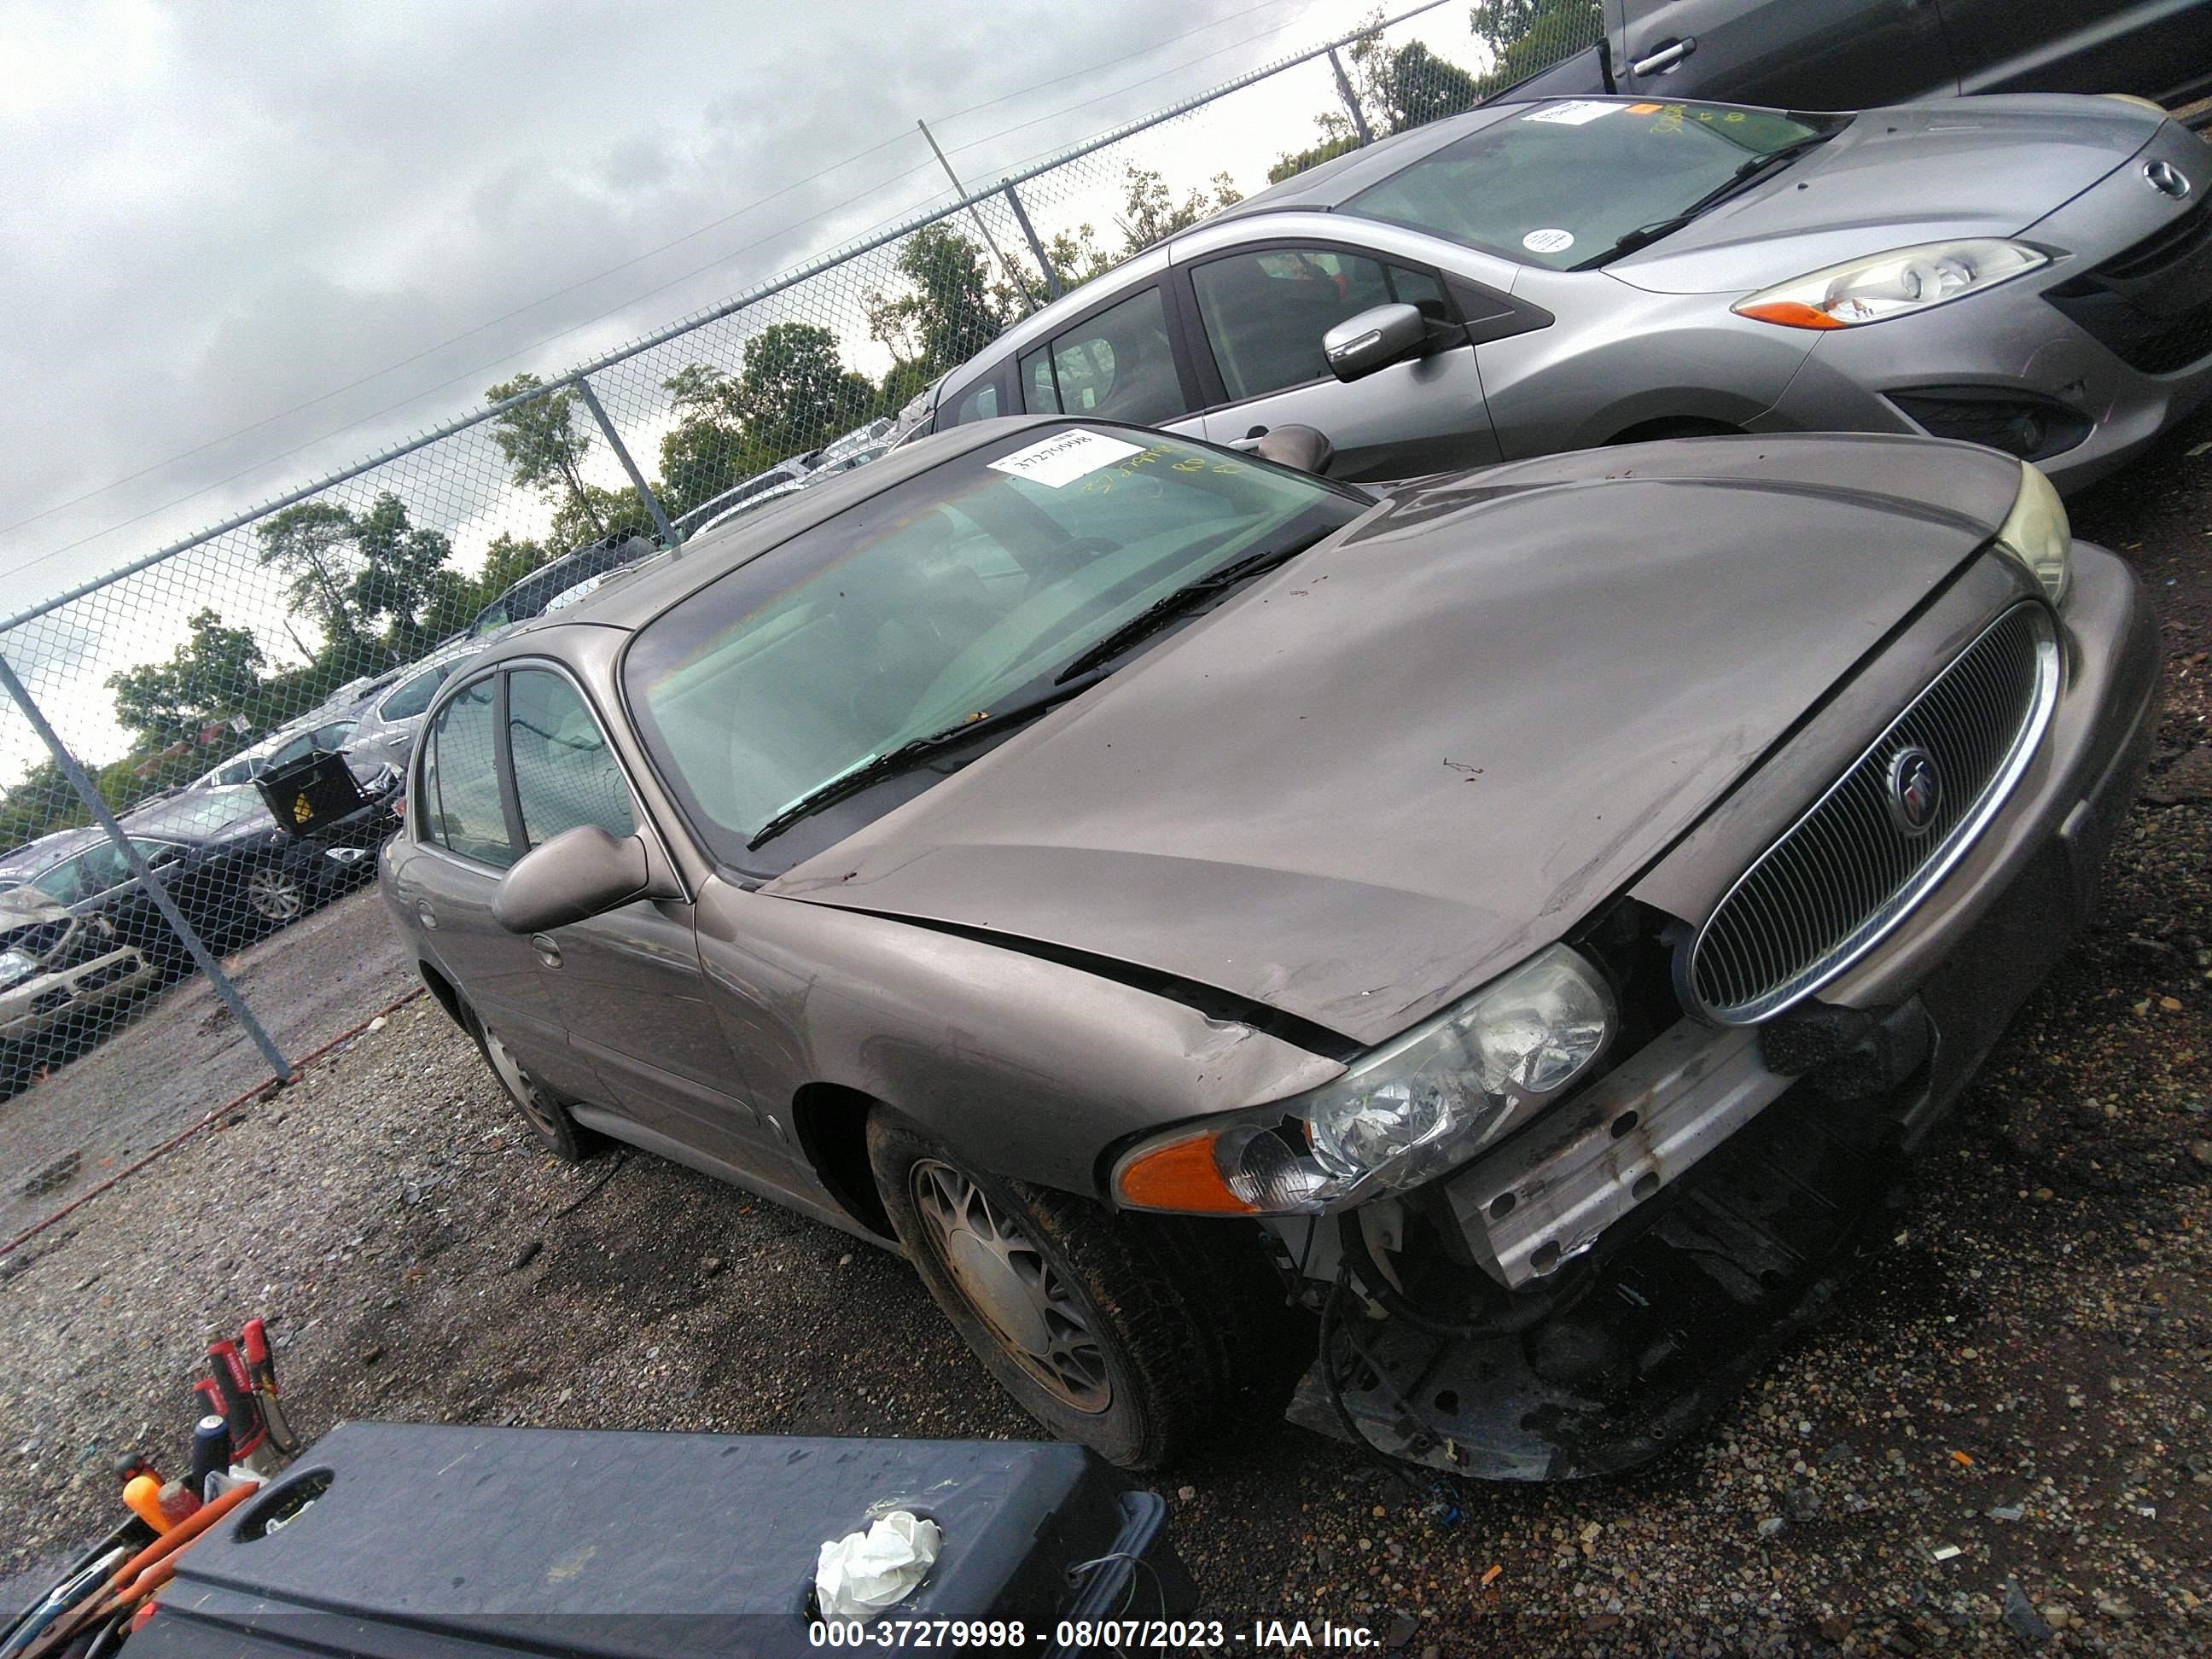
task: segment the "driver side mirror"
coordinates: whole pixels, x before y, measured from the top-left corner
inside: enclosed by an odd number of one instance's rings
[[[1410,303],[1392,303],[1361,312],[1328,330],[1321,343],[1325,360],[1339,381],[1349,383],[1373,374],[1421,350],[1428,340],[1428,323],[1418,308]]]
[[[543,933],[609,911],[639,898],[652,896],[652,867],[641,835],[617,838],[597,825],[583,824],[553,836],[520,860],[503,876],[494,892],[490,910],[495,921],[508,932],[526,935]]]

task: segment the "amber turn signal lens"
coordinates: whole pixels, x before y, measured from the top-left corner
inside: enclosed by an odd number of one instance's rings
[[[1741,305],[1735,308],[1738,314],[1755,319],[1791,327],[1816,330],[1841,329],[1848,325],[1827,313],[1796,301],[1774,301]]]
[[[1115,1179],[1118,1194],[1125,1203],[1146,1208],[1196,1213],[1256,1214],[1257,1206],[1237,1195],[1223,1180],[1214,1158],[1215,1136],[1200,1133],[1146,1149],[1122,1164]]]

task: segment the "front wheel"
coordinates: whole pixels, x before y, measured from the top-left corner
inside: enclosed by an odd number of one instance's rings
[[[1083,1199],[972,1169],[896,1115],[878,1110],[868,1121],[868,1153],[892,1227],[939,1308],[1017,1403],[1058,1437],[1087,1445],[1125,1468],[1155,1469],[1188,1448],[1266,1357],[1269,1345],[1243,1342],[1236,1333],[1269,1315],[1266,1269],[1245,1233],[1217,1232],[1203,1261],[1194,1261],[1153,1218],[1119,1217]]]

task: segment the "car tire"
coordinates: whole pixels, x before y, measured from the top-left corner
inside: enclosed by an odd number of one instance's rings
[[[35,1053],[29,1046],[13,1041],[0,1041],[0,1100],[10,1099],[36,1081],[39,1062]]]
[[[1087,1200],[972,1169],[897,1114],[878,1109],[867,1123],[868,1155],[893,1229],[939,1308],[1004,1389],[1054,1436],[1085,1444],[1125,1469],[1153,1470],[1189,1451],[1219,1416],[1252,1387],[1287,1383],[1296,1374],[1285,1326],[1297,1322],[1249,1229],[1182,1226],[1172,1218],[1117,1215]]]
[[[600,1137],[574,1122],[562,1100],[532,1077],[512,1050],[472,1012],[468,1010],[465,1024],[494,1078],[521,1117],[532,1139],[551,1157],[564,1163],[581,1163],[600,1150]]]

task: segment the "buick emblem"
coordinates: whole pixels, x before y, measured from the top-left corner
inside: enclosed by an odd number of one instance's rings
[[[2145,164],[2142,169],[2143,177],[2152,187],[2166,196],[2177,200],[2185,198],[2191,189],[2191,179],[2179,169],[2164,160],[2155,160]]]
[[[1890,763],[1887,776],[1887,799],[1890,814],[1897,828],[1910,838],[1925,833],[1934,823],[1942,802],[1942,778],[1934,759],[1923,749],[1913,745],[1900,751]]]

